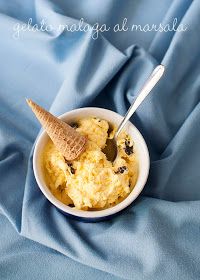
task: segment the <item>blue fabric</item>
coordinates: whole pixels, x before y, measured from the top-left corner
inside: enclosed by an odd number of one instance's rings
[[[0,59],[1,63],[0,86],[0,219],[1,226],[0,237],[0,279],[154,279],[199,279],[200,245],[200,149],[199,145],[200,133],[200,58],[199,53],[200,15],[200,2],[185,0],[116,1],[88,0],[84,1],[38,0],[32,1],[0,0]],[[74,108],[88,106],[98,106],[108,108],[124,114],[148,75],[159,62],[166,66],[166,74],[131,120],[143,134],[150,150],[151,162],[150,176],[142,195],[129,209],[119,216],[109,221],[93,224],[87,224],[68,219],[54,208],[41,193],[35,181],[32,166],[32,148],[40,126],[23,99],[29,97],[58,115]],[[92,25],[97,21],[112,25],[126,17],[131,24],[169,22],[175,17],[189,28],[186,32],[123,32],[118,33],[108,32],[94,41],[91,37],[91,33],[71,32],[24,32],[18,40],[13,39],[13,26],[17,23],[27,22],[31,16],[36,24],[43,18],[50,24],[71,23],[82,17]]]

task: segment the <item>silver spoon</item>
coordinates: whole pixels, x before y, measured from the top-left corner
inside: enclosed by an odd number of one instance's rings
[[[117,148],[117,138],[124,127],[130,118],[143,101],[151,91],[163,75],[165,69],[163,65],[158,65],[153,71],[148,79],[140,91],[138,96],[135,101],[130,107],[119,126],[113,138],[111,139],[107,139],[105,148],[102,150],[105,154],[108,160],[112,162],[114,162],[117,156],[118,151]]]

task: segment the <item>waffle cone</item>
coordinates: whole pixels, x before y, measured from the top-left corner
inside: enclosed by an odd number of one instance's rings
[[[27,102],[30,107],[45,130],[53,142],[56,147],[61,153],[65,158],[67,160],[73,160],[75,159],[84,151],[86,142],[86,138],[66,123],[60,119],[54,116],[50,113],[29,99],[27,99]]]

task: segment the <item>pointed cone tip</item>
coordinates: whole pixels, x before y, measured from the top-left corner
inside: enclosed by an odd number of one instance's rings
[[[26,98],[26,101],[28,105],[32,108],[34,103],[31,99]]]

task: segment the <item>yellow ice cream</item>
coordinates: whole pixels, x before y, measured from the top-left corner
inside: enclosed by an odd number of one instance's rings
[[[112,138],[115,128],[111,130],[107,121],[92,117],[79,120],[75,125],[77,130],[82,134],[87,136],[88,140],[86,146],[86,150],[81,155],[81,156],[72,162],[67,162],[61,154],[55,147],[50,139],[44,150],[43,157],[43,165],[47,183],[54,196],[65,204],[84,210],[99,210],[111,207],[124,200],[134,187],[138,176],[138,168],[137,155],[134,146],[133,140],[124,131],[119,135],[117,143],[119,152],[118,156],[114,164],[108,161],[102,150],[105,146],[108,137]]]

